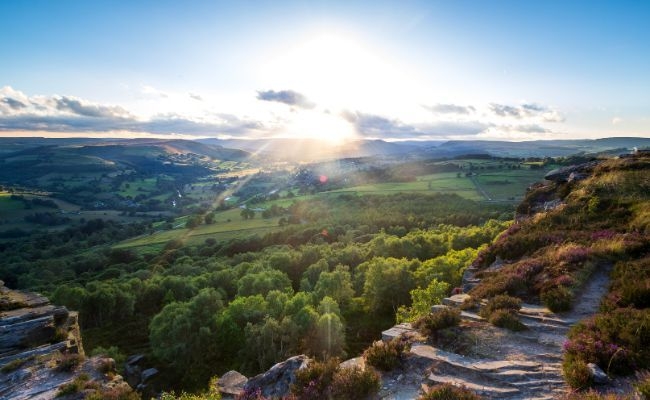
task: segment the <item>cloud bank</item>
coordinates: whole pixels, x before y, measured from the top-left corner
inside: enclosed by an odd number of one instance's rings
[[[148,119],[140,119],[120,106],[98,104],[74,97],[66,96],[36,96],[30,97],[9,87],[0,88],[0,131],[40,131],[77,133],[123,131],[157,134],[182,134],[208,136],[220,134],[232,134],[239,135],[263,128],[263,123],[256,121],[243,120],[231,114],[214,114],[208,119],[199,120],[176,114],[160,114]]]
[[[564,117],[558,110],[534,103],[515,105],[492,103],[482,106],[447,104],[421,105],[428,112],[422,120],[410,121],[390,115],[354,110],[338,112],[319,109],[302,94],[291,90],[257,92],[257,100],[281,103],[293,107],[285,110],[285,115],[279,109],[266,116],[241,116],[233,114],[206,111],[199,116],[180,113],[162,113],[144,118],[119,105],[100,104],[72,96],[53,95],[49,96],[29,96],[8,86],[0,89],[0,132],[33,131],[59,133],[93,133],[112,132],[163,135],[177,134],[199,136],[212,136],[225,135],[244,138],[277,136],[298,117],[304,118],[308,127],[310,113],[327,113],[351,125],[359,136],[366,138],[395,140],[414,139],[428,140],[467,139],[505,136],[513,139],[545,136],[553,134],[552,124],[564,121]],[[203,110],[210,103],[202,97],[193,93],[184,93],[182,98],[200,105]],[[293,114],[294,107],[313,110],[306,113]],[[151,95],[157,93],[160,99],[162,91],[150,89]],[[615,118],[611,124],[618,124],[621,119]]]
[[[500,117],[508,117],[517,119],[532,118],[538,119],[544,122],[564,122],[565,118],[560,112],[554,109],[534,103],[528,104],[523,104],[518,106],[514,106],[492,103],[488,106],[493,114]]]
[[[264,101],[276,102],[298,107],[306,109],[313,109],[315,106],[315,104],[308,100],[307,97],[302,94],[292,90],[282,90],[280,91],[269,90],[265,91],[257,91],[257,99]]]

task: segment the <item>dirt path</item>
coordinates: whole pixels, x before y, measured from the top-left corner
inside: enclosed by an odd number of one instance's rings
[[[472,182],[475,186],[477,190],[480,193],[484,196],[487,201],[491,201],[493,200],[490,196],[482,187],[478,182],[475,176],[470,176],[470,178]]]
[[[601,300],[608,290],[609,282],[609,276],[613,267],[611,264],[598,265],[581,291],[576,297],[574,301],[574,306],[571,311],[561,314],[563,318],[569,321],[577,322],[581,319],[585,318],[597,312],[599,308]]]
[[[425,343],[415,343],[411,351],[412,355],[405,370],[383,376],[381,399],[398,400],[415,399],[422,384],[431,384],[447,382],[468,387],[489,399],[552,399],[560,397],[568,391],[561,369],[562,347],[571,326],[598,311],[601,299],[607,292],[612,265],[600,265],[592,274],[583,288],[575,298],[573,311],[555,315],[543,306],[526,304],[520,310],[520,320],[529,328],[518,333],[492,326],[474,313],[464,313],[463,321],[464,330],[475,342],[471,350],[463,355],[443,351]]]

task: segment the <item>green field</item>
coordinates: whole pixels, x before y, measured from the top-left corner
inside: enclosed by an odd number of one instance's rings
[[[196,244],[202,242],[208,237],[212,237],[218,240],[225,240],[234,238],[250,236],[252,234],[268,232],[278,226],[278,218],[264,219],[257,214],[255,218],[246,220],[240,216],[241,209],[233,209],[215,213],[215,223],[208,225],[200,225],[194,229],[180,228],[164,231],[157,232],[151,235],[143,236],[117,244],[114,248],[148,247],[155,245],[161,245],[175,239],[180,239],[191,244]],[[178,218],[174,223],[175,226],[184,225],[186,217]]]
[[[496,200],[519,199],[523,198],[526,188],[532,184],[541,180],[546,172],[541,170],[531,170],[526,169],[522,170],[518,170],[494,172],[489,172],[478,175],[475,178],[484,191],[488,193],[492,199]]]
[[[5,192],[0,192],[0,215],[14,211],[18,210],[22,210],[25,208],[23,202],[19,200],[13,199],[11,197],[11,193]]]
[[[122,196],[127,197],[129,196],[133,198],[139,194],[149,193],[156,189],[157,178],[148,178],[146,179],[140,179],[130,182],[123,182],[118,193]]]
[[[482,201],[487,199],[476,187],[474,180],[487,193],[492,201],[511,201],[522,197],[530,184],[542,180],[545,170],[532,170],[527,168],[514,170],[507,169],[489,170],[489,172],[480,171],[478,175],[471,178],[455,172],[446,172],[420,176],[413,182],[393,182],[369,184],[340,189],[308,195],[297,196],[293,198],[283,198],[258,204],[253,207],[267,208],[273,205],[288,207],[295,201],[308,200],[346,194],[362,195],[367,194],[391,194],[403,192],[439,193],[454,193],[471,200]],[[208,225],[201,225],[192,230],[184,228],[187,216],[178,218],[173,223],[174,229],[155,233],[119,243],[114,247],[119,248],[137,247],[140,251],[159,250],[168,242],[175,239],[180,239],[191,244],[197,244],[210,237],[219,240],[224,240],[269,232],[278,226],[278,218],[264,219],[258,213],[254,219],[244,220],[241,216],[239,207],[215,213],[215,223]],[[232,198],[227,202],[231,204],[240,199]],[[485,160],[475,160],[486,165]]]
[[[465,198],[476,200],[482,200],[483,198],[477,191],[471,180],[463,176],[459,178],[456,173],[439,173],[419,177],[413,182],[395,182],[371,184],[358,186],[331,191],[330,193],[347,193],[370,194],[388,194],[402,192],[450,193],[455,193]]]

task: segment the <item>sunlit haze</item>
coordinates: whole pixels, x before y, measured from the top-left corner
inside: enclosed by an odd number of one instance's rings
[[[650,136],[650,55],[648,51],[650,6],[647,2],[472,2],[468,1],[350,2],[231,2],[197,1],[95,2],[8,1],[0,3],[0,136],[37,136],[235,138],[293,138],[322,139],[335,143],[361,139],[408,140],[510,140],[592,138],[615,136]]]

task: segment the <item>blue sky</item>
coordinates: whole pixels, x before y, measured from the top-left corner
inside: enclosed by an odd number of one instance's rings
[[[548,139],[617,136],[650,136],[650,1],[620,1],[421,1],[321,1],[301,2],[279,1],[135,1],[0,1],[0,135],[107,136],[316,137],[340,140],[362,137],[392,139]]]

